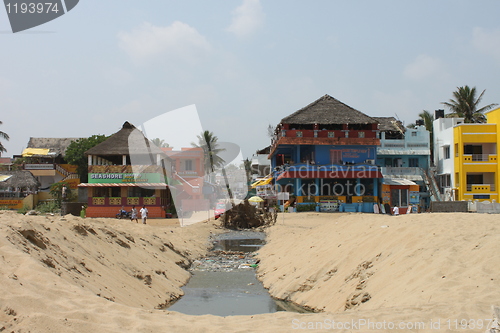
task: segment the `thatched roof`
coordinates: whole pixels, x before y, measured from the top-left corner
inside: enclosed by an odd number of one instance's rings
[[[305,107],[282,119],[280,123],[289,124],[370,124],[377,123],[376,120],[328,95],[323,96]]]
[[[405,129],[401,121],[400,121],[393,117],[372,117],[379,122],[379,130],[385,132],[389,131],[400,132],[405,132]]]
[[[81,138],[37,138],[32,137],[31,136],[26,148],[34,148],[49,149],[49,156],[56,156],[60,155],[64,157],[67,147],[74,141],[75,141]]]
[[[0,175],[13,175],[5,181],[0,181],[0,189],[5,189],[11,187],[27,187],[37,189],[40,185],[37,179],[28,171],[0,171]]]
[[[270,154],[271,148],[270,144],[269,146],[266,147],[262,149],[256,151],[256,154],[266,154],[266,155]]]
[[[135,154],[142,155],[151,153],[154,154],[163,154],[162,150],[146,138],[141,131],[127,121],[126,121],[120,130],[111,136],[106,140],[85,152],[85,155],[99,155],[103,156],[118,155],[128,155]]]

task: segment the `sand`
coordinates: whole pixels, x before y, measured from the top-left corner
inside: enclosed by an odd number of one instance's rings
[[[467,331],[484,332],[491,317],[491,305],[500,305],[499,273],[500,229],[498,215],[460,214],[420,214],[395,217],[369,214],[296,213],[279,216],[277,225],[268,229],[268,244],[259,251],[260,264],[256,274],[273,296],[291,301],[324,312],[312,314],[280,313],[250,316],[191,316],[161,309],[169,302],[182,295],[181,287],[190,277],[184,268],[192,260],[205,254],[209,246],[207,239],[211,233],[221,232],[212,221],[195,224],[181,228],[175,220],[149,220],[147,225],[112,219],[83,219],[71,216],[23,216],[12,212],[0,211],[0,332],[249,332],[278,332],[301,331],[315,328],[319,331],[350,332],[386,331],[397,332],[464,332],[460,324],[468,323]]]

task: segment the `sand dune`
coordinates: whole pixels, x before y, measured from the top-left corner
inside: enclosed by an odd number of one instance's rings
[[[422,322],[426,325],[417,329],[399,328],[390,331],[436,332],[438,323],[441,331],[460,331],[460,320],[491,320],[490,305],[500,303],[497,268],[499,264],[500,236],[497,216],[470,214],[427,214],[393,217],[368,214],[321,214],[311,213],[285,214],[284,225],[280,216],[277,225],[269,229],[268,244],[259,251],[260,264],[257,274],[273,296],[326,312],[314,314],[278,313],[252,316],[219,317],[210,315],[190,316],[161,309],[164,305],[182,294],[181,287],[190,276],[183,268],[193,259],[206,254],[209,233],[220,232],[212,223],[199,223],[183,228],[152,220],[148,226],[110,219],[82,219],[70,216],[62,217],[23,216],[11,212],[0,211],[0,331],[11,332],[244,332],[252,331],[285,332],[303,328],[318,328],[322,331],[348,332],[389,331],[380,327],[346,327],[353,324],[406,323]],[[469,331],[486,331],[477,327]]]

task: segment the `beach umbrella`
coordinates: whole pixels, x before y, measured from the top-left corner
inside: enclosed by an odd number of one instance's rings
[[[258,196],[254,196],[250,198],[247,200],[250,202],[256,203],[263,202],[264,200]]]

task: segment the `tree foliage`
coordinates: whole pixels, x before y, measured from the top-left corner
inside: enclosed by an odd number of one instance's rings
[[[485,90],[482,91],[479,96],[476,96],[476,87],[471,88],[467,85],[462,87],[457,87],[457,90],[453,94],[454,98],[442,103],[450,109],[451,113],[447,114],[447,117],[459,117],[464,118],[464,123],[485,123],[486,119],[484,112],[491,110],[499,104],[493,103],[480,108],[479,105],[483,97]]]
[[[0,131],[0,138],[1,138],[7,141],[9,140],[9,135],[2,131]],[[2,152],[6,152],[7,150],[3,145],[1,141],[0,144],[0,156]],[[4,122],[0,121],[0,125]]]
[[[158,138],[155,138],[150,141],[153,143],[158,147],[161,148],[165,148],[169,147],[169,144],[167,143],[162,139]]]
[[[65,158],[68,163],[77,166],[77,171],[79,175],[81,182],[88,182],[88,160],[85,154],[86,151],[107,139],[107,136],[103,135],[94,135],[88,138],[79,139],[71,143],[66,150],[66,154]]]
[[[204,152],[204,169],[206,174],[209,174],[215,172],[215,169],[219,167],[223,167],[225,162],[219,155],[222,152],[226,150],[219,147],[218,142],[218,138],[211,131],[205,131],[197,136],[198,140],[198,143],[191,143],[192,146],[202,148]]]

